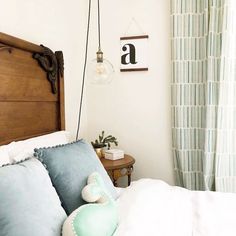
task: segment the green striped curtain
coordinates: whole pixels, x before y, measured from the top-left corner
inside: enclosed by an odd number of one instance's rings
[[[228,17],[228,3],[232,0],[171,0],[171,7],[172,35],[172,81],[171,85],[172,99],[172,136],[174,163],[177,184],[192,190],[215,190],[216,186],[216,170],[219,164],[222,160],[221,156],[216,154],[218,143],[219,118],[224,123],[221,116],[224,112],[219,102],[220,85],[222,76],[226,73],[222,70],[223,32],[227,23],[224,23]],[[218,168],[219,177],[221,176],[222,168]],[[236,159],[234,159],[235,163],[234,170],[236,174]],[[220,138],[224,139],[223,134]],[[227,55],[224,61],[226,62]]]

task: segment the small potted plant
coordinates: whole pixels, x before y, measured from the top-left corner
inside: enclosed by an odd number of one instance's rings
[[[91,142],[92,145],[95,150],[95,151],[99,158],[105,157],[104,156],[104,150],[105,148],[110,149],[111,145],[111,144],[115,144],[116,147],[118,144],[118,143],[117,139],[113,136],[111,135],[105,136],[105,132],[103,130],[100,136],[99,134],[98,140],[97,138],[94,142]]]

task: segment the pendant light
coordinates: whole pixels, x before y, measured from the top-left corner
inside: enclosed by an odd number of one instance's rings
[[[96,84],[101,85],[108,84],[112,81],[113,77],[114,71],[113,65],[106,59],[104,58],[103,53],[101,47],[101,29],[100,10],[100,0],[97,0],[97,15],[98,39],[98,50],[96,53],[96,57],[90,64],[88,72],[89,78],[91,84]]]
[[[96,54],[96,59],[92,60],[87,71],[87,61],[88,53],[89,37],[90,29],[91,7],[91,0],[89,0],[88,10],[87,29],[86,37],[85,54],[84,60],[83,75],[82,80],[81,93],[79,107],[78,123],[77,125],[76,140],[78,140],[79,136],[80,125],[82,109],[85,80],[86,70],[88,73],[88,77],[90,81],[91,84],[99,84],[97,85],[109,84],[112,80],[114,72],[114,69],[111,63],[103,57],[103,53],[101,49],[101,32],[100,11],[100,0],[97,0],[97,15],[98,25],[97,23],[98,29],[98,50]]]

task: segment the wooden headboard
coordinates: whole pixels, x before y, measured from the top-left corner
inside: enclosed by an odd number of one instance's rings
[[[61,51],[53,52],[48,48],[43,46],[39,46],[29,42],[1,33],[0,34],[0,145],[10,143],[11,141],[20,140],[46,134],[65,129],[64,98],[63,59],[63,55]]]

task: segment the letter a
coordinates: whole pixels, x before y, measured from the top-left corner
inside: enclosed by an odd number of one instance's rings
[[[121,63],[125,65],[130,64],[137,64],[136,59],[136,50],[134,45],[132,44],[125,44],[122,48],[122,49],[125,53],[128,49],[129,46],[129,53],[123,54],[121,57]]]

